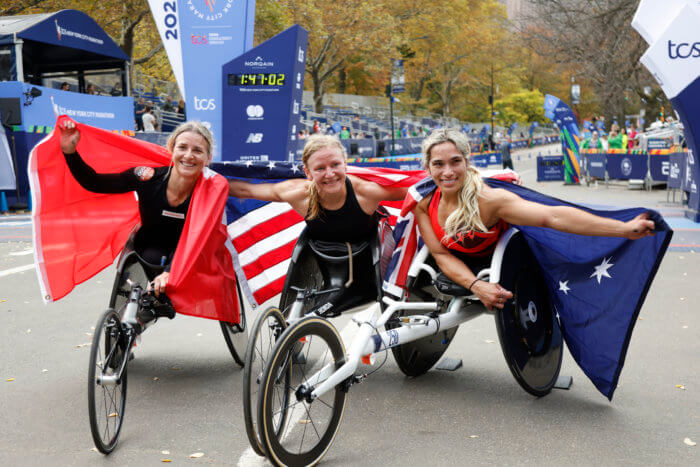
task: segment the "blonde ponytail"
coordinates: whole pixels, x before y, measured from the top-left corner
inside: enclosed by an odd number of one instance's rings
[[[317,187],[314,181],[310,181],[307,191],[308,195],[308,207],[307,211],[306,220],[311,220],[319,216],[321,209],[320,198]]]

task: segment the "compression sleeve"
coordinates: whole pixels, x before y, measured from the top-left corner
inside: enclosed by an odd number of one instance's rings
[[[84,161],[79,154],[76,152],[72,154],[64,154],[66,162],[73,176],[80,185],[86,190],[97,193],[125,193],[137,190],[137,178],[132,168],[120,173],[102,174],[98,173]]]

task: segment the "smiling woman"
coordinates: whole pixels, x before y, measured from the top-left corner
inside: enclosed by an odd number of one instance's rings
[[[124,193],[136,190],[138,195],[141,226],[135,237],[135,249],[145,262],[157,266],[165,266],[165,271],[153,278],[153,289],[157,295],[166,290],[172,258],[183,230],[193,190],[199,177],[212,158],[213,139],[210,131],[199,122],[187,122],[179,126],[168,139],[167,147],[172,155],[171,165],[158,167],[133,167],[119,173],[98,173],[85,163],[76,150],[81,135],[73,122],[67,119],[61,127],[61,149],[72,175],[84,189],[98,193]]]

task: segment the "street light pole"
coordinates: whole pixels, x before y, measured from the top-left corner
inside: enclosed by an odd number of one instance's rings
[[[490,106],[491,110],[491,139],[490,143],[494,141],[494,78],[493,63],[490,67],[491,89],[491,93],[489,97]]]

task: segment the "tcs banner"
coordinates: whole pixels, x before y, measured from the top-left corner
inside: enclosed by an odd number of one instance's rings
[[[252,48],[254,30],[255,0],[149,0],[149,4],[181,93],[186,101],[186,115],[189,120],[200,120],[212,130],[215,142],[214,153],[214,160],[221,160],[222,131],[221,112],[221,78],[220,69],[223,64]]]

